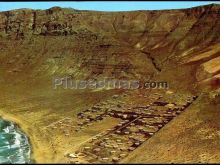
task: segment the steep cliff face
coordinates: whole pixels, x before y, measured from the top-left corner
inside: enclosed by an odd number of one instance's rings
[[[199,68],[213,58],[219,56],[220,28],[220,5],[212,5],[179,10],[145,11],[123,12],[102,12],[82,11],[71,9],[64,9],[56,7],[46,10],[40,10],[22,9],[4,12],[0,13],[0,55],[1,72],[6,78],[11,77],[21,79],[46,77],[50,77],[56,75],[69,75],[80,78],[97,78],[108,77],[146,79],[155,77],[170,77],[170,80],[179,81],[181,75],[170,76],[175,68],[182,68],[181,72],[193,78],[185,79],[186,85],[202,81],[198,76],[207,71]],[[214,66],[217,70],[210,75],[215,77],[219,72],[219,67]],[[213,59],[218,61],[211,64],[218,65],[219,59]],[[201,59],[192,61],[196,57]],[[208,78],[212,78],[209,76],[203,79]]]

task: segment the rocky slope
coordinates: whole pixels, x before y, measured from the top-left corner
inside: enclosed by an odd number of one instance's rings
[[[56,7],[46,10],[19,9],[0,13],[0,115],[6,115],[18,122],[29,136],[33,145],[34,157],[38,163],[68,163],[70,159],[65,156],[67,151],[73,152],[77,146],[106,130],[117,125],[118,120],[110,118],[95,124],[87,129],[72,134],[68,136],[58,129],[48,130],[49,126],[61,120],[68,118],[73,120],[71,129],[77,127],[81,121],[77,118],[77,114],[101,105],[102,101],[107,110],[111,110],[111,104],[117,104],[117,110],[139,110],[138,107],[153,106],[151,102],[154,97],[160,95],[170,103],[181,102],[187,96],[194,95],[197,99],[184,112],[169,123],[157,133],[135,150],[122,162],[141,163],[170,163],[205,162],[214,163],[219,162],[217,147],[219,143],[219,125],[220,59],[220,5],[214,4],[187,9],[175,10],[121,12],[106,12],[84,11]],[[76,79],[101,79],[105,78],[146,80],[167,81],[169,85],[169,90],[93,90],[53,90],[51,82],[54,77],[69,75]],[[129,108],[122,109],[120,100],[116,97],[125,99],[124,104]]]
[[[117,12],[101,12],[81,11],[72,9],[55,7],[47,10],[40,10],[22,9],[4,12],[0,12],[0,53],[1,73],[7,78],[11,76],[14,78],[19,77],[19,80],[28,78],[49,77],[55,75],[72,75],[73,77],[90,78],[108,77],[125,78],[147,79],[159,74],[169,76],[174,68],[179,67],[182,69],[182,73],[190,74],[188,81],[185,85],[197,82],[203,85],[207,80],[215,88],[219,81],[217,74],[219,73],[218,60],[219,53],[220,31],[220,6],[213,4],[211,5],[197,7],[189,9],[175,10],[149,11]],[[181,79],[180,75],[177,74],[172,77],[172,81]]]

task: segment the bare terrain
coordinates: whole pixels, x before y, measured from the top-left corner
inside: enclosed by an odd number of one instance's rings
[[[19,124],[28,136],[32,145],[33,151],[32,156],[36,163],[220,163],[220,157],[220,110],[220,5],[214,4],[187,9],[152,11],[113,12],[82,11],[73,9],[56,7],[46,10],[19,9],[0,13],[0,115]],[[169,83],[169,89],[108,89],[96,90],[92,89],[78,90],[65,89],[61,88],[53,89],[52,79],[58,76],[69,76],[75,79],[82,80],[110,78],[121,80],[162,81]]]

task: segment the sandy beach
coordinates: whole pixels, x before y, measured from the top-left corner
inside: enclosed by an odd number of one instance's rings
[[[10,115],[6,113],[0,109],[0,117],[5,120],[10,121],[16,124],[22,131],[28,139],[31,146],[31,157],[34,162],[35,162],[35,161],[36,158],[35,153],[40,151],[37,150],[36,144],[37,145],[35,141],[32,139],[34,139],[32,135],[31,137],[32,134],[28,128],[28,126],[26,125],[21,121],[14,116],[12,115]]]

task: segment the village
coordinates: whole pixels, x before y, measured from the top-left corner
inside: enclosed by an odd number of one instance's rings
[[[115,118],[120,119],[120,122],[112,128],[108,129],[89,139],[79,147],[76,151],[69,152],[64,156],[69,159],[69,163],[117,163],[123,159],[131,152],[135,150],[155,134],[170,121],[181,113],[196,100],[197,96],[189,95],[178,95],[175,97],[158,93],[154,93],[146,96],[141,94],[135,95],[132,97],[140,97],[148,100],[146,104],[125,103],[124,99],[131,97],[129,93],[120,95],[115,95],[110,99],[99,103],[77,114],[77,125],[73,125],[73,119],[69,118],[65,118],[49,125],[47,129],[58,130],[66,136],[74,136],[74,132],[78,133],[83,131],[93,124],[104,120],[107,118]]]

